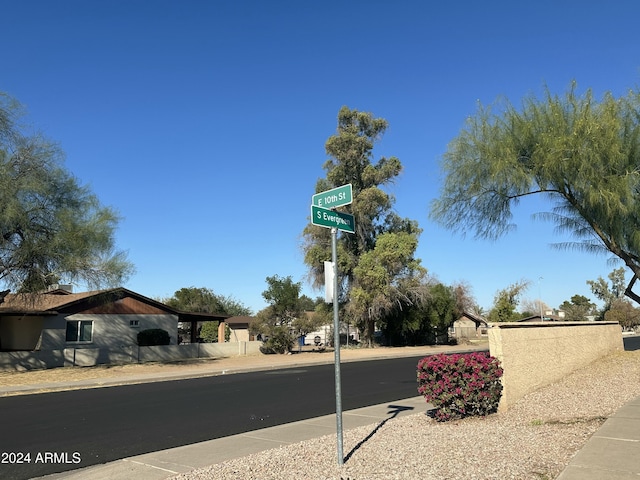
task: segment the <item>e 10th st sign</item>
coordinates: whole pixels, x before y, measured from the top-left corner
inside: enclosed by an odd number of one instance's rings
[[[343,213],[312,205],[311,210],[312,224],[330,228],[336,228],[339,230],[351,233],[355,233],[355,227],[354,216],[349,214]]]
[[[336,207],[347,205],[352,203],[352,184],[347,184],[342,186],[316,194],[312,196],[312,205],[313,205],[327,209],[338,208]]]

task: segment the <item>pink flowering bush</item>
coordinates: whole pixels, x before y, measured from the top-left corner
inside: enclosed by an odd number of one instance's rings
[[[417,367],[418,392],[425,397],[426,401],[436,407],[433,416],[437,421],[444,421],[472,416],[485,416],[497,411],[502,389],[500,378],[503,372],[498,360],[485,352],[476,352],[463,354],[440,354],[428,356],[419,361]]]

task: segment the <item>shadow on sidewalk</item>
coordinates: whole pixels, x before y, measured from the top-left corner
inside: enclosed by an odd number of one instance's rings
[[[390,416],[381,422],[375,427],[373,431],[368,434],[364,439],[357,443],[351,451],[345,456],[344,461],[346,463],[358,449],[362,446],[369,440],[389,421],[398,416],[401,412],[410,410],[414,410],[414,407],[410,407],[398,405],[390,405],[387,407],[391,410],[388,412]]]

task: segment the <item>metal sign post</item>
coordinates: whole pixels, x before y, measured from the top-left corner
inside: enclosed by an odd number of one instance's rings
[[[338,291],[337,252],[337,228],[331,228],[332,248],[332,259],[334,271],[333,282],[333,312],[334,334],[335,375],[336,412],[337,432],[337,447],[338,465],[344,464],[343,445],[342,405],[341,398],[341,383],[340,360],[340,340],[339,317],[339,308],[337,295]]]

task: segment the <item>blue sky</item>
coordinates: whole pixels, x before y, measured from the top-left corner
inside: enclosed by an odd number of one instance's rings
[[[304,292],[313,297],[323,294],[307,285],[300,241],[317,179],[324,176],[325,140],[336,131],[337,112],[344,105],[387,119],[390,128],[374,150],[375,157],[398,156],[405,170],[388,191],[395,195],[398,214],[417,220],[424,230],[417,254],[431,274],[444,283],[467,282],[480,306],[489,310],[497,290],[524,279],[533,282],[524,299],[539,298],[554,308],[577,293],[595,300],[585,282],[611,272],[610,257],[555,250],[549,244],[569,239],[555,234],[552,224],[534,221],[530,214],[548,209],[541,199],[526,200],[515,212],[518,230],[495,242],[454,235],[428,220],[429,202],[438,195],[441,179],[438,161],[479,101],[488,104],[503,96],[517,104],[527,94],[540,94],[544,85],[561,94],[575,78],[580,88],[622,95],[639,84],[640,52],[637,28],[639,2],[537,1],[442,2],[365,0],[312,2],[290,1],[167,1],[1,0],[3,53],[0,68],[0,89],[26,105],[29,122],[60,144],[66,155],[66,167],[123,217],[116,235],[118,247],[127,250],[137,272],[125,286],[151,298],[168,297],[183,286],[207,287],[222,295],[230,295],[256,311],[262,308],[267,275],[291,276],[305,285]]]

